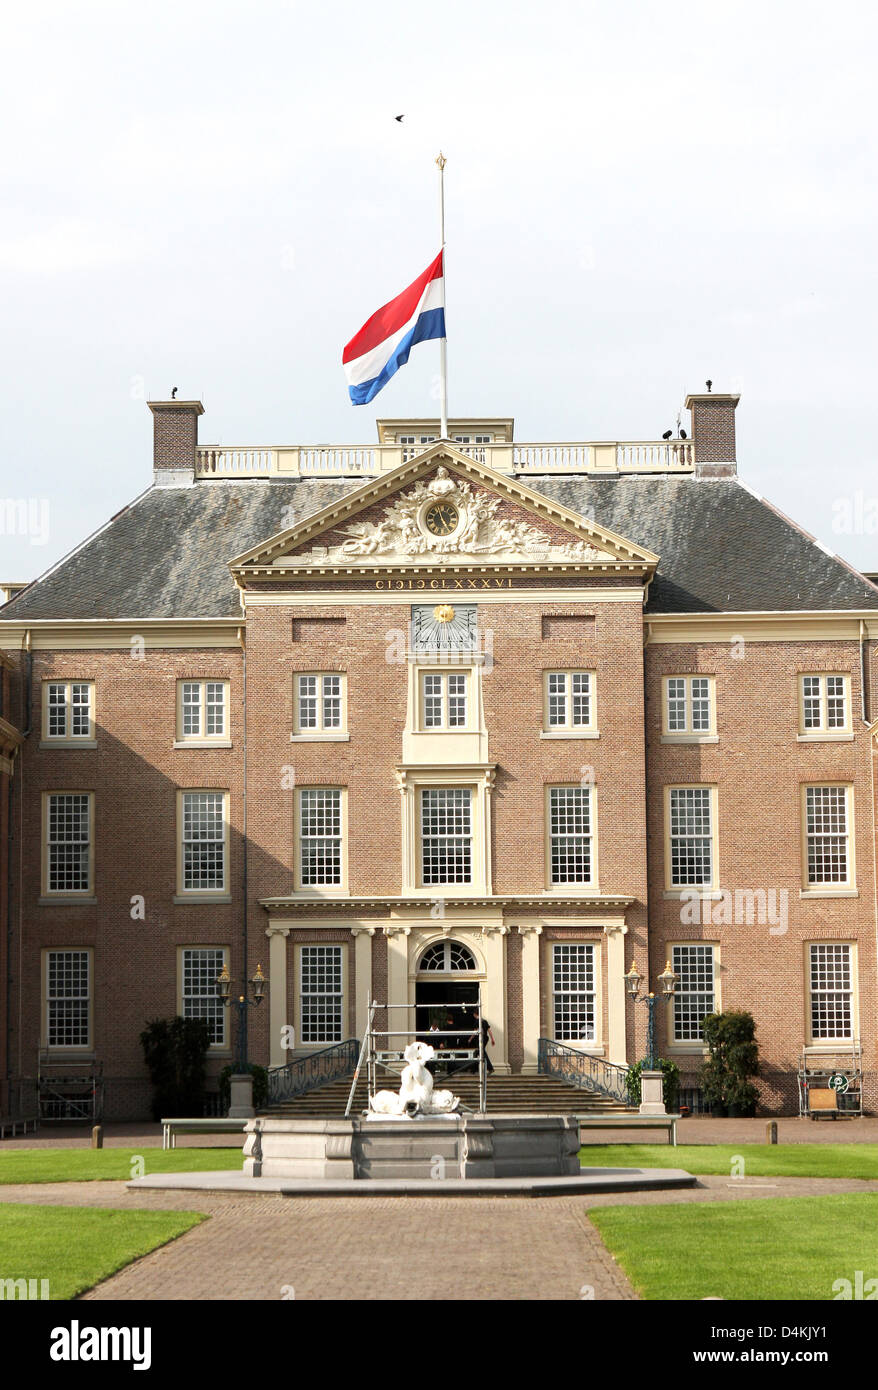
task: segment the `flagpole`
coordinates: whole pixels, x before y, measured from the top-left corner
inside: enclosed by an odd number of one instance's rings
[[[440,340],[440,437],[444,439],[448,437],[447,398],[447,341],[444,335]],[[445,275],[445,213],[444,190],[444,169],[447,162],[441,151],[435,161],[439,169],[440,181],[440,243],[443,256],[443,278]]]

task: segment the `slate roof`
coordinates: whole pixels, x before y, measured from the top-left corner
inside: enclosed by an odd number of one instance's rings
[[[878,590],[736,480],[697,481],[693,476],[648,475],[601,478],[580,475],[522,478],[529,487],[660,555],[660,566],[650,590],[647,612],[773,611],[878,608]],[[0,609],[0,620],[36,619],[239,617],[239,597],[228,569],[229,559],[362,487],[361,480],[201,481],[188,488],[151,488],[65,559]]]

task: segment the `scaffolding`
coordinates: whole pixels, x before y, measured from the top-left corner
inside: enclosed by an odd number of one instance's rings
[[[40,1119],[80,1122],[98,1121],[102,1118],[104,1086],[102,1072],[102,1063],[94,1061],[59,1060],[57,1056],[42,1049],[38,1055],[38,1079],[37,1090]]]
[[[852,1118],[863,1115],[862,1045],[859,1039],[855,1039],[849,1045],[838,1048],[834,1053],[821,1053],[819,1057],[808,1053],[807,1047],[803,1045],[798,1072],[799,1116],[814,1119],[819,1117]]]
[[[458,1000],[447,1003],[431,1001],[430,1008],[472,1009],[475,1015],[477,1044],[475,1048],[459,1047],[462,1028],[417,1030],[410,1027],[398,1029],[376,1029],[374,1025],[376,1012],[400,1010],[410,1012],[422,1006],[407,1004],[381,1004],[374,1000],[367,1001],[367,1023],[345,1110],[345,1117],[350,1115],[358,1082],[365,1066],[369,1110],[374,1094],[383,1087],[379,1082],[395,1081],[398,1086],[402,1070],[406,1067],[405,1048],[411,1041],[421,1041],[435,1047],[438,1040],[449,1039],[449,1046],[440,1045],[435,1059],[426,1064],[432,1074],[442,1065],[442,1079],[447,1082],[456,1074],[471,1070],[476,1064],[479,1080],[479,1115],[487,1112],[487,1072],[482,1019],[481,986],[477,985],[476,1003],[462,1006]],[[388,1045],[391,1039],[407,1039],[403,1047]]]

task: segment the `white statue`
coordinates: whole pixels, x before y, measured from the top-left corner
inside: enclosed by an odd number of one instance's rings
[[[373,1113],[399,1116],[407,1113],[442,1114],[454,1111],[459,1106],[459,1099],[449,1090],[433,1091],[433,1078],[425,1063],[434,1059],[436,1054],[433,1047],[422,1042],[413,1042],[405,1049],[404,1056],[408,1065],[402,1070],[399,1094],[389,1091],[379,1091],[369,1100]]]
[[[435,496],[445,496],[462,486],[450,477],[444,466],[440,466],[434,477],[427,485],[428,492]]]

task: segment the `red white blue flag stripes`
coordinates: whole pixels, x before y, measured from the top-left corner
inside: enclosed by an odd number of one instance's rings
[[[440,252],[434,261],[409,287],[374,313],[343,350],[343,363],[352,404],[358,405],[370,402],[408,359],[411,348],[419,342],[445,338],[444,287],[444,252]]]

